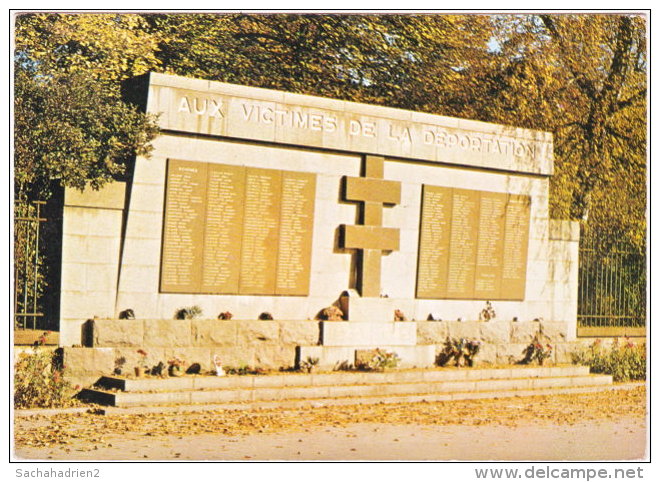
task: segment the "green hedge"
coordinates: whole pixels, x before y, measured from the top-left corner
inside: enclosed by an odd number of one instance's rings
[[[620,382],[638,380],[646,380],[646,343],[636,344],[629,340],[622,343],[617,341],[610,347],[604,347],[601,340],[596,340],[591,346],[582,350],[573,353],[572,358],[574,363],[589,366],[592,373],[596,373],[611,374],[615,382]]]

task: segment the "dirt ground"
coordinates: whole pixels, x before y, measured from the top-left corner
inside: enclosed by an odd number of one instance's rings
[[[647,460],[646,389],[641,388],[595,393],[444,402],[362,406],[350,406],[287,410],[218,411],[183,413],[127,415],[64,414],[47,417],[42,415],[15,418],[14,457],[24,460],[295,460],[556,460]]]

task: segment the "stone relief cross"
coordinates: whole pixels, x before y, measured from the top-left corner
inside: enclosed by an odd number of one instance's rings
[[[340,248],[358,250],[358,288],[362,297],[378,297],[381,293],[381,257],[384,252],[399,250],[399,229],[383,227],[383,205],[393,206],[400,203],[401,193],[401,182],[384,180],[384,157],[366,155],[364,160],[364,177],[344,177],[344,200],[362,203],[359,219],[360,225],[340,225]]]

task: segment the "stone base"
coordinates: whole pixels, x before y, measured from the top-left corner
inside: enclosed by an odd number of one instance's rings
[[[350,347],[342,346],[302,346],[297,349],[296,359],[298,363],[309,358],[319,358],[318,367],[322,369],[333,369],[338,368],[343,365],[348,365],[352,366],[355,364],[356,350],[365,350],[377,348],[374,346],[354,346]],[[398,346],[393,346],[377,346],[383,350],[396,353],[400,359],[399,367],[406,368],[411,368],[415,367],[420,368],[431,367],[435,365],[436,351],[436,345]]]
[[[125,359],[124,368],[130,372],[140,361],[139,349],[147,352],[149,367],[176,357],[191,363],[199,363],[204,371],[213,371],[213,359],[217,355],[225,366],[237,367],[246,365],[274,370],[292,367],[309,356],[320,359],[322,369],[330,369],[343,362],[354,364],[356,349],[380,349],[397,352],[403,367],[426,367],[434,365],[436,356],[444,347],[448,337],[480,340],[483,346],[476,359],[477,365],[494,365],[514,363],[523,357],[522,352],[537,334],[542,334],[544,342],[553,344],[553,353],[549,363],[571,363],[571,354],[583,346],[579,343],[573,343],[567,340],[565,323],[541,321],[533,322],[496,321],[492,322],[465,321],[411,322],[378,321],[373,317],[370,321],[331,322],[274,320],[268,321],[243,320],[93,320],[87,323],[85,340],[90,346],[85,348],[63,347],[64,363],[67,367],[66,376],[77,384],[87,385],[104,375],[111,375],[118,361]],[[378,304],[384,299],[374,299]]]
[[[372,298],[362,298],[355,290],[351,289],[344,292],[339,299],[340,307],[343,312],[346,319],[353,322],[385,322],[394,320],[394,313],[397,309],[402,311],[409,319],[414,312],[415,305],[413,300],[406,300],[382,297]]]
[[[357,346],[383,346],[387,345],[412,346],[417,345],[417,324],[413,322],[321,322],[321,344],[325,346],[340,346],[344,347]]]

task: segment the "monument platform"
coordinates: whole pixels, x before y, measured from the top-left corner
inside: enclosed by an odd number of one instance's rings
[[[165,379],[129,379],[113,377],[103,377],[95,388],[82,391],[81,399],[115,407],[131,407],[161,405],[227,404],[227,408],[249,407],[251,403],[268,402],[283,405],[297,404],[301,406],[317,406],[337,404],[392,403],[517,396],[587,391],[595,389],[606,389],[612,386],[612,378],[608,375],[591,375],[587,366],[558,366],[554,367],[519,367],[492,369],[444,369],[391,371],[382,373],[364,372],[340,372],[326,373],[229,376],[223,377],[193,376]]]
[[[539,334],[553,346],[551,363],[570,363],[573,352],[582,348],[582,344],[568,340],[565,323],[545,321],[518,322],[506,321],[436,321],[372,322],[269,320],[172,320],[142,319],[130,320],[96,319],[83,324],[83,347],[62,347],[63,362],[67,367],[67,378],[75,385],[89,386],[102,377],[111,374],[119,364],[129,371],[139,364],[152,366],[176,357],[189,364],[199,363],[203,371],[213,370],[213,360],[218,356],[224,366],[247,366],[275,370],[292,368],[308,357],[318,358],[321,366],[330,369],[336,364],[354,364],[356,350],[372,350],[376,348],[396,353],[404,367],[433,367],[436,355],[444,349],[447,338],[481,340],[482,345],[476,361],[481,365],[514,363],[522,358],[523,349]],[[147,352],[145,363],[139,351]]]
[[[436,358],[436,345],[408,345],[402,346],[396,345],[372,344],[370,345],[332,346],[302,346],[298,347],[297,356],[297,361],[304,361],[310,358],[317,358],[319,367],[323,369],[331,369],[345,365],[355,366],[358,352],[362,351],[368,351],[377,349],[387,352],[396,354],[400,361],[397,366],[405,368],[418,368],[431,367],[435,366]]]
[[[127,371],[177,358],[210,371],[216,358],[225,366],[290,370],[310,357],[325,368],[355,364],[358,352],[365,357],[375,348],[398,355],[402,367],[432,367],[450,337],[480,342],[479,363],[514,363],[539,334],[553,344],[552,362],[569,361],[576,329],[579,224],[549,219],[549,181],[553,171],[552,134],[436,115],[161,74],[147,74],[125,89],[146,112],[158,116],[160,131],[149,157],[139,155],[127,170],[127,180],[110,183],[98,191],[65,189],[62,219],[62,263],[59,342],[72,378],[91,383],[123,366]]]
[[[373,347],[394,345],[401,346],[413,346],[417,344],[417,330],[416,323],[408,322],[340,322],[336,321],[328,322],[320,322],[321,334],[321,345],[328,347],[373,346]]]

